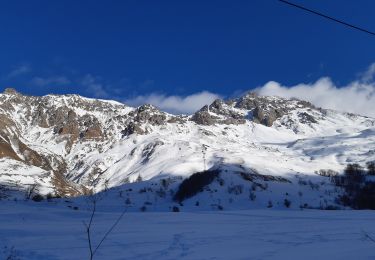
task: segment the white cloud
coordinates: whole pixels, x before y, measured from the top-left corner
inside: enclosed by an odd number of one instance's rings
[[[372,82],[374,81],[375,71],[375,63],[372,63],[364,73],[362,73],[362,75],[361,80],[364,82],[368,82],[366,83]]]
[[[81,81],[81,83],[85,88],[86,86],[86,92],[95,97],[96,98],[108,98],[111,96],[110,95],[106,90],[104,86],[99,82],[97,78],[96,78],[90,74],[85,75]]]
[[[158,94],[154,94],[139,96],[129,99],[124,100],[124,104],[125,103],[132,106],[138,106],[144,104],[151,104],[155,106],[164,111],[176,114],[182,113],[185,114],[189,114],[193,113],[198,110],[206,104],[210,104],[216,99],[221,97],[216,94],[206,91],[201,92],[186,96],[180,96],[172,95],[174,96],[169,96]]]
[[[355,81],[345,86],[337,86],[332,82],[330,78],[322,78],[311,84],[299,84],[291,87],[283,86],[276,82],[271,81],[256,90],[261,95],[273,95],[291,99],[293,97],[304,100],[309,101],[315,105],[320,107],[359,114],[368,116],[375,117],[375,84],[369,81],[375,72],[375,66],[371,65],[368,72],[364,73],[368,76],[360,80]],[[369,71],[373,71],[372,75]]]
[[[65,85],[71,83],[71,81],[67,78],[63,76],[55,76],[53,77],[49,77],[45,78],[41,77],[34,77],[31,81],[34,85],[42,87],[44,86],[51,85]]]
[[[15,67],[11,72],[10,71],[6,77],[9,78],[13,78],[20,75],[28,73],[31,71],[31,67],[28,65],[24,65],[26,64]]]

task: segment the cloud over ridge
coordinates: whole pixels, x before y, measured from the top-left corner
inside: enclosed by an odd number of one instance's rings
[[[317,106],[334,110],[353,113],[368,116],[375,118],[375,62],[369,66],[367,70],[360,74],[358,79],[342,86],[337,85],[328,77],[323,77],[312,83],[303,83],[292,86],[286,86],[274,81],[270,81],[264,85],[255,89],[250,89],[250,91],[254,91],[261,95],[272,96],[278,96],[286,98],[296,98],[308,101]],[[115,97],[105,89],[103,84],[99,83],[92,75],[86,75],[85,79],[81,82],[94,97],[101,98],[113,98],[131,106],[138,106],[148,103],[153,105],[164,111],[176,114],[190,114],[195,112],[205,105],[210,104],[217,98],[223,98],[220,94],[204,91],[199,92],[184,96],[182,95],[170,95],[157,93],[153,93],[130,97]],[[245,92],[241,91],[242,95]],[[236,96],[238,96],[239,90]]]
[[[133,106],[137,106],[148,103],[153,105],[157,107],[162,110],[172,113],[177,114],[188,114],[193,113],[198,110],[206,104],[210,104],[216,99],[221,97],[217,94],[206,91],[201,92],[195,93],[187,96],[183,96],[173,95],[169,96],[161,94],[153,94],[137,96],[136,97],[124,100],[124,103]]]
[[[310,84],[299,84],[291,87],[283,86],[276,82],[271,81],[256,90],[261,95],[265,95],[278,96],[286,98],[292,98],[292,97],[308,101],[319,107],[331,109],[373,117],[375,118],[375,84],[366,82],[361,80],[355,81],[345,86],[340,87],[335,85],[330,78],[325,77],[318,80],[314,83]]]

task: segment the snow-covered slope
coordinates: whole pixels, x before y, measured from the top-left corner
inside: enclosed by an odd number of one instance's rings
[[[234,100],[218,100],[189,116],[176,116],[161,111],[150,105],[133,108],[117,102],[84,98],[76,95],[49,95],[41,97],[26,96],[8,88],[0,97],[0,183],[3,190],[30,190],[31,186],[43,195],[49,193],[62,196],[73,196],[115,188],[111,196],[116,196],[124,191],[137,209],[147,202],[151,203],[155,209],[164,209],[171,205],[173,195],[182,179],[195,173],[210,169],[217,169],[221,175],[206,191],[187,201],[192,207],[200,200],[207,201],[206,208],[219,206],[239,208],[247,208],[249,199],[255,206],[264,207],[273,202],[281,203],[288,198],[299,201],[298,206],[306,204],[317,206],[334,203],[334,197],[330,194],[338,191],[324,178],[313,173],[321,169],[340,171],[350,162],[362,164],[375,160],[375,120],[367,117],[317,108],[305,101],[259,96],[253,93]],[[150,201],[151,192],[153,198],[158,194],[158,201]]]

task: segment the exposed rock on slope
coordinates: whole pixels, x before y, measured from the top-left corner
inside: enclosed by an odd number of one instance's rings
[[[341,169],[346,162],[354,160],[358,162],[373,159],[374,155],[369,156],[370,146],[375,144],[374,119],[317,108],[304,101],[261,96],[251,93],[240,98],[226,101],[218,99],[190,116],[176,116],[160,111],[152,105],[144,105],[137,108],[132,108],[118,102],[85,98],[75,95],[50,95],[39,97],[23,95],[12,89],[7,89],[0,96],[0,185],[15,185],[21,189],[27,189],[32,185],[37,184],[41,193],[54,193],[61,196],[69,196],[98,191],[141,179],[146,180],[170,176],[178,178],[214,167],[223,167],[228,164],[250,168],[258,171],[261,176],[277,176],[273,181],[284,179],[291,181],[290,176],[302,174],[308,175],[321,168]]]

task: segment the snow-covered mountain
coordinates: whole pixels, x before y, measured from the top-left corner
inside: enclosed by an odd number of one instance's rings
[[[334,204],[335,193],[340,192],[325,178],[315,173],[323,168],[341,172],[347,163],[363,163],[375,160],[375,119],[367,117],[318,108],[305,101],[275,97],[261,96],[251,93],[234,100],[217,100],[192,115],[173,115],[160,111],[151,105],[145,105],[135,108],[113,101],[90,99],[75,95],[50,95],[39,97],[22,95],[13,89],[6,89],[0,96],[0,188],[2,196],[10,196],[14,193],[33,191],[43,195],[74,196],[111,189],[113,197],[121,197],[129,205],[137,209],[148,206],[155,209],[163,209],[171,206],[176,192],[181,181],[195,173],[211,169],[218,173],[214,181],[201,192],[183,203],[188,206],[206,208],[247,208],[251,205],[261,207],[281,205],[286,200],[296,202],[292,206],[310,205],[317,206]]]

